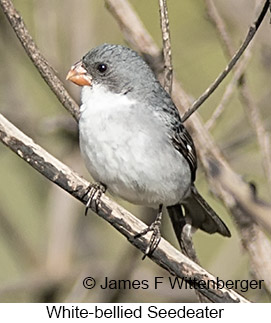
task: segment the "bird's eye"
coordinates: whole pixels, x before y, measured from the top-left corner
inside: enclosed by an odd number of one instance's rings
[[[102,63],[103,64],[98,64],[97,69],[100,73],[105,73],[107,69],[107,65]]]

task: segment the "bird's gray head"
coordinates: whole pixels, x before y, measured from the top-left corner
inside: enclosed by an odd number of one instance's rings
[[[142,99],[146,99],[146,97],[160,89],[160,85],[149,66],[145,62],[136,52],[124,46],[117,45],[104,44],[93,49],[86,54],[83,59],[72,67],[67,77],[70,80],[79,85],[88,85],[93,86],[97,84],[104,86],[108,90],[112,92],[126,94],[132,97],[138,97],[139,92]]]

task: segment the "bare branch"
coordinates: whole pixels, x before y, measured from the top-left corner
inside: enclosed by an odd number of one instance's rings
[[[160,57],[160,51],[158,47],[153,44],[153,41],[149,33],[144,32],[146,31],[142,23],[138,18],[131,6],[127,1],[121,0],[104,0],[107,8],[115,18],[119,24],[120,28],[124,35],[126,39],[134,48],[138,48],[138,44],[140,43],[140,53],[146,53],[154,57]]]
[[[208,15],[211,21],[214,25],[216,29],[219,34],[219,36],[222,41],[221,43],[225,52],[226,52],[227,56],[230,57],[234,55],[235,50],[229,35],[226,29],[226,25],[225,25],[224,21],[217,10],[217,9],[213,1],[214,0],[204,0],[205,2],[206,7]]]
[[[269,186],[269,192],[271,192],[271,156],[270,137],[266,130],[258,108],[256,105],[247,85],[244,85],[242,91],[240,98],[243,103],[243,105],[248,113],[248,115],[252,128],[256,134],[260,150],[262,157],[263,167]],[[244,80],[243,83],[246,84],[246,80]]]
[[[169,21],[168,17],[167,0],[159,0],[160,18],[161,27],[163,43],[163,47],[164,69],[164,88],[170,95],[172,88],[172,80],[173,72],[171,54],[171,45],[170,36]]]
[[[42,148],[33,142],[33,140],[24,134],[0,114],[0,140],[24,160],[43,175],[85,204],[87,199],[85,193],[90,184],[74,172],[68,167],[55,158]],[[216,281],[216,279],[202,268],[178,251],[162,238],[151,258],[157,264],[178,277],[183,278],[195,287],[199,287],[199,281],[206,281],[206,288],[198,289],[201,293],[213,302],[248,302],[244,298],[232,291],[225,289],[211,289],[207,287],[207,281],[212,280]],[[101,205],[99,209],[98,214],[113,226],[121,233],[135,246],[143,252],[147,247],[151,233],[138,239],[133,237],[147,227],[145,224],[103,194],[101,198]],[[96,209],[93,204],[92,208],[95,213]]]
[[[61,103],[72,115],[78,122],[79,116],[79,108],[77,104],[71,97],[64,87],[63,84],[58,77],[53,69],[41,53],[27,29],[22,18],[13,5],[12,1],[8,0],[0,0],[0,4],[12,27],[25,50],[27,54],[34,64],[45,81]]]
[[[206,123],[205,125],[208,130],[210,130],[215,124],[217,120],[221,115],[229,101],[236,87],[240,81],[241,77],[242,77],[244,72],[251,57],[250,51],[246,51],[248,52],[245,52],[243,58],[236,67],[234,71],[234,75],[231,81],[227,86],[225,91],[219,104],[215,110],[214,111],[212,115]]]
[[[246,37],[242,44],[236,53],[232,58],[226,67],[216,79],[205,91],[192,105],[190,109],[183,114],[182,120],[185,121],[203,104],[208,97],[212,94],[225,78],[236,64],[250,43],[254,37],[264,18],[268,10],[269,6],[269,0],[267,0],[264,5],[261,12],[255,21],[250,27]]]

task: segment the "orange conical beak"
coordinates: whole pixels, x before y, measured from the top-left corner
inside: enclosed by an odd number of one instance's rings
[[[71,67],[66,77],[66,80],[68,80],[80,86],[82,86],[86,85],[91,86],[92,84],[92,78],[90,74],[88,74],[87,70],[83,67],[82,62],[81,60]]]

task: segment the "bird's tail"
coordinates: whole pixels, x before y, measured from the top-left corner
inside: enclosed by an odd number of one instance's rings
[[[185,200],[182,204],[185,211],[185,216],[191,219],[191,223],[193,227],[202,229],[204,231],[211,234],[217,232],[224,236],[230,237],[231,235],[229,230],[223,221],[219,217],[216,213],[198,192],[195,186],[191,186],[191,194]],[[176,205],[168,208],[168,212],[172,214],[179,212],[179,216],[182,214],[181,205]]]

